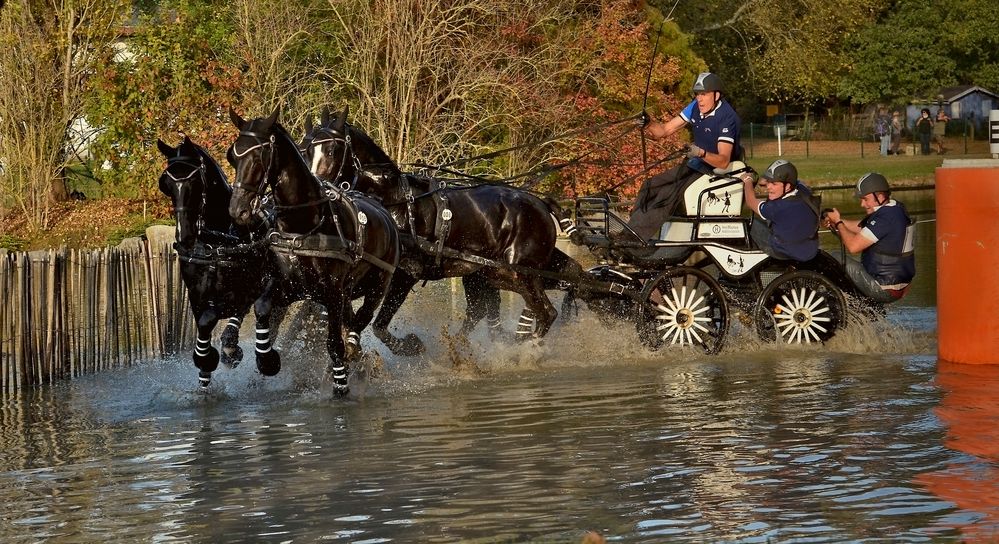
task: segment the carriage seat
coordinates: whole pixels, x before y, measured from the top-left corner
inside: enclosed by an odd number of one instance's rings
[[[736,175],[747,170],[746,164],[740,161],[731,161],[727,169],[715,169],[711,174],[704,174],[697,178],[686,187],[683,193],[683,203],[682,214],[688,217],[736,217],[741,215],[743,200],[743,183]]]
[[[660,229],[659,240],[693,242],[700,240],[745,240],[748,232],[745,220],[742,216],[743,194],[743,182],[736,175],[747,170],[747,166],[742,161],[732,161],[727,169],[716,169],[711,173],[704,174],[690,182],[683,192],[682,208],[664,222]]]

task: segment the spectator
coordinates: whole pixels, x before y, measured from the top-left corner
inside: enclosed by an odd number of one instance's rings
[[[933,121],[930,116],[930,111],[926,108],[922,108],[920,118],[916,121],[915,131],[920,140],[921,150],[921,154],[926,155],[930,154],[930,144],[933,131]]]
[[[891,302],[900,298],[906,293],[915,274],[914,244],[914,225],[904,206],[890,197],[890,188],[886,179],[880,174],[872,172],[864,175],[858,181],[855,193],[867,215],[861,220],[842,219],[838,209],[829,210],[824,217],[824,225],[840,237],[847,251],[861,254],[861,263],[848,257],[844,263],[847,274],[860,291],[872,299],[881,302]]]
[[[875,136],[880,142],[880,154],[887,157],[890,146],[891,140],[891,131],[890,129],[891,121],[885,108],[879,108],[874,120],[874,130]]]
[[[950,119],[946,114],[942,106],[937,111],[935,122],[933,126],[933,142],[937,147],[937,154],[943,154],[947,151],[944,146],[944,139],[946,128],[946,126]]]
[[[795,166],[786,160],[778,159],[771,164],[761,177],[766,181],[767,198],[763,201],[755,196],[752,175],[741,175],[744,185],[743,191],[746,204],[759,217],[752,222],[751,238],[764,253],[779,259],[801,261],[809,261],[817,255],[819,243],[817,233],[819,216],[818,205],[809,188],[799,181]]]
[[[891,130],[891,154],[896,155],[900,154],[900,147],[903,125],[900,112],[896,110],[892,113]]]

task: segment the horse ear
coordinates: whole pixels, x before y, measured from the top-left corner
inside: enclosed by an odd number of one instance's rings
[[[235,127],[241,129],[245,123],[244,119],[236,113],[234,109],[230,107],[229,113],[231,121]]]
[[[314,127],[313,126],[311,115],[310,115],[306,117],[304,127],[305,133],[307,137],[312,131]]]
[[[166,158],[170,158],[174,155],[176,150],[161,140],[161,139],[157,138],[157,146],[159,150]]]
[[[345,105],[345,107],[343,111],[338,118],[333,128],[339,132],[343,132],[344,128],[349,109],[349,106]]]
[[[272,126],[278,120],[280,113],[280,106],[277,106],[270,116],[269,116],[265,122],[266,126],[268,127]]]
[[[328,126],[330,121],[330,110],[328,105],[324,105],[321,110],[321,126]]]
[[[192,140],[190,139],[189,135],[185,134],[184,137],[183,144],[186,145],[194,145]]]

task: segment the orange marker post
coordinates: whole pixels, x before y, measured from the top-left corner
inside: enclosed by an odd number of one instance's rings
[[[938,341],[939,358],[950,362],[976,364],[999,364],[999,159],[947,160],[936,171],[936,218]]]

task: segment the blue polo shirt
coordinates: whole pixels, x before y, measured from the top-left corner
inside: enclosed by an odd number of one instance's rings
[[[718,142],[726,142],[733,145],[732,160],[741,160],[741,121],[738,115],[728,102],[723,99],[718,102],[713,110],[702,116],[695,99],[684,108],[679,115],[686,122],[691,126],[694,144],[708,152],[718,153]]]
[[[791,259],[799,261],[808,261],[816,256],[819,246],[817,231],[817,214],[803,199],[811,196],[811,190],[799,181],[795,189],[779,199],[762,201],[759,205],[758,214],[769,223],[771,245],[775,251]]]
[[[861,234],[875,243],[862,252],[861,261],[864,268],[883,288],[902,289],[911,282],[915,274],[915,262],[913,248],[911,221],[903,205],[892,199],[884,205],[875,208],[874,212],[862,219],[859,225],[862,229]]]

